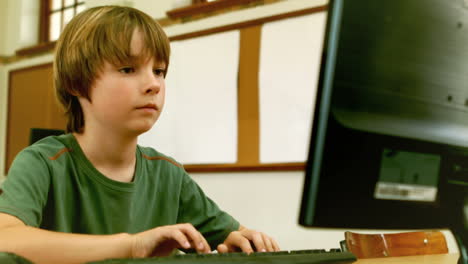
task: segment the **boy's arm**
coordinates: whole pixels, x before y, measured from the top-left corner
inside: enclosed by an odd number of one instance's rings
[[[71,263],[82,263],[113,258],[124,258],[145,257],[170,254],[174,248],[194,248],[199,252],[209,253],[210,249],[204,237],[189,224],[183,224],[159,227],[143,232],[132,235],[124,233],[112,235],[89,235],[60,233],[27,226],[19,219],[8,214],[0,213],[0,251],[10,252],[26,258],[35,263]]]
[[[280,249],[279,245],[275,240],[264,233],[255,230],[249,229],[241,225],[240,225],[238,231],[234,231],[230,233],[224,242],[217,247],[217,252],[222,253],[240,251],[248,253],[251,253],[255,251],[260,252],[266,252],[279,251]]]

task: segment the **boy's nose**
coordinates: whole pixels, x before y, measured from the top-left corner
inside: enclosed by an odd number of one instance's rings
[[[160,87],[161,86],[150,85],[152,86],[147,87],[145,91],[146,94],[155,94],[159,93]]]
[[[161,80],[157,77],[152,74],[151,73],[151,77],[147,78],[147,81],[145,85],[145,94],[158,94],[161,88]]]

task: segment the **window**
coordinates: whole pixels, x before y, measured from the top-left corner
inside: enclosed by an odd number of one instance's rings
[[[49,42],[57,40],[65,25],[78,13],[85,9],[85,0],[41,0],[41,17],[40,42]]]

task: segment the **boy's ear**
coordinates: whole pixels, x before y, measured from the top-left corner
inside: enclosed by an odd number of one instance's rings
[[[70,95],[77,97],[81,96],[75,91],[70,91],[70,93],[69,91]]]
[[[66,92],[72,96],[79,97],[80,95],[76,90],[69,88],[68,89],[67,87]]]
[[[87,98],[87,96],[85,96],[79,93],[79,91],[70,89],[68,92],[69,94],[75,97],[80,98],[80,97]]]
[[[79,103],[80,101],[81,106],[83,103],[83,101],[88,101],[86,102],[92,103],[91,98],[86,96],[81,95],[77,93],[77,95],[74,95],[74,96]]]

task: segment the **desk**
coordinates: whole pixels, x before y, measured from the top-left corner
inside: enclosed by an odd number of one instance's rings
[[[380,258],[364,259],[360,259],[352,264],[421,264],[457,264],[459,256],[458,252],[452,254],[428,255],[417,256],[397,257]],[[0,263],[5,264],[31,264],[30,262],[23,259],[15,255],[2,252],[0,252]]]
[[[396,257],[380,258],[364,259],[360,259],[353,264],[413,264],[413,263],[417,264],[421,263],[426,264],[457,264],[458,259],[459,257],[459,253],[453,253],[451,254],[444,254],[430,255],[414,256]]]

